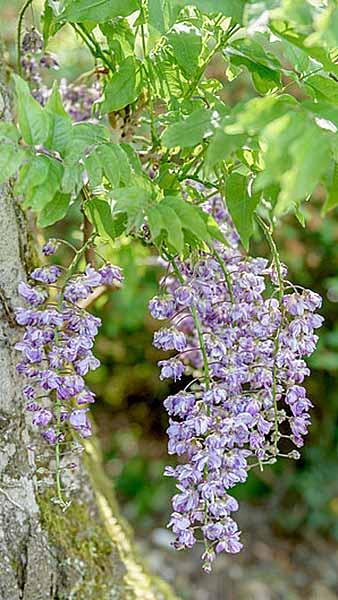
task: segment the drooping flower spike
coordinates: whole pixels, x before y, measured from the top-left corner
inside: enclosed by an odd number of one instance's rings
[[[257,463],[261,466],[275,462],[281,453],[280,444],[292,459],[300,454],[292,449],[292,444],[301,447],[310,423],[309,409],[312,405],[302,384],[309,371],[304,359],[314,351],[317,341],[314,330],[321,326],[323,318],[314,313],[321,305],[321,296],[309,290],[285,293],[289,284],[279,279],[277,272],[286,278],[285,268],[262,258],[249,258],[240,252],[238,236],[219,197],[214,197],[203,207],[217,219],[229,244],[226,248],[217,242],[214,254],[201,252],[198,259],[173,262],[173,268],[165,280],[164,293],[151,301],[149,307],[153,318],[172,321],[154,334],[154,344],[157,348],[177,350],[172,358],[160,362],[161,378],[181,379],[184,375],[194,377],[195,381],[189,388],[166,399],[165,406],[169,415],[169,453],[181,457],[179,466],[166,468],[165,474],[176,479],[178,492],[173,498],[173,513],[169,523],[176,537],[175,544],[176,549],[189,548],[199,541],[204,543],[203,567],[208,573],[215,556],[222,552],[236,553],[241,550],[240,533],[232,515],[238,508],[238,503],[230,493],[233,487],[246,481],[249,469]]]
[[[16,349],[22,354],[16,370],[28,380],[23,389],[23,395],[27,402],[26,408],[32,415],[32,424],[39,428],[44,439],[51,445],[58,445],[73,431],[83,438],[91,436],[91,426],[88,417],[88,406],[95,401],[95,395],[86,386],[84,376],[91,370],[97,369],[100,363],[92,352],[95,338],[101,322],[99,318],[92,315],[79,305],[79,301],[84,302],[98,286],[119,285],[124,278],[119,267],[107,263],[97,270],[88,265],[84,273],[76,273],[83,252],[83,248],[77,252],[69,270],[53,265],[40,267],[31,272],[29,283],[23,282],[19,283],[19,293],[28,307],[19,307],[16,312],[17,323],[26,327],[21,341],[16,344]],[[60,243],[55,240],[49,240],[42,250],[46,256],[54,255]]]

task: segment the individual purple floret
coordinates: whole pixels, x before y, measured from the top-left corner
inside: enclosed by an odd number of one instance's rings
[[[44,303],[47,297],[47,293],[42,289],[33,287],[29,285],[24,282],[20,282],[18,289],[20,296],[31,306],[38,306]]]
[[[107,263],[102,267],[98,271],[101,277],[101,283],[107,285],[112,285],[118,283],[122,283],[123,277],[122,271],[120,268],[109,263]]]
[[[26,31],[23,37],[22,42],[22,51],[25,53],[30,53],[28,52],[35,53],[40,52],[43,48],[43,38],[39,32],[33,27],[30,31]]]
[[[61,242],[55,239],[52,238],[47,241],[45,245],[43,246],[42,251],[45,256],[49,256],[54,255],[57,251],[61,243]]]
[[[161,380],[169,378],[173,379],[175,381],[180,380],[185,371],[185,367],[183,363],[179,360],[175,359],[171,359],[167,360],[159,361],[158,364],[161,368],[161,372],[160,377]]]
[[[164,350],[175,350],[179,352],[183,352],[186,348],[186,338],[184,334],[176,329],[175,327],[172,327],[168,329],[164,328],[156,332],[155,331],[153,343],[156,348]]]
[[[34,280],[39,282],[51,284],[56,282],[62,271],[60,267],[56,265],[52,265],[48,267],[37,268],[30,274],[30,278],[34,279]]]
[[[57,59],[53,54],[46,52],[45,52],[42,57],[41,57],[39,62],[40,66],[44,68],[57,70],[61,67],[60,66]]]
[[[72,428],[80,433],[81,436],[85,438],[91,436],[91,427],[86,414],[86,409],[80,409],[72,411],[69,418],[69,422]]]
[[[309,371],[303,358],[314,352],[317,341],[314,331],[321,326],[323,318],[313,312],[321,306],[321,297],[311,291],[294,289],[286,280],[285,267],[279,268],[284,280],[280,286],[275,263],[270,266],[265,258],[251,258],[243,255],[239,245],[239,239],[220,197],[214,197],[203,208],[217,219],[229,245],[215,244],[218,256],[205,252],[183,262],[176,260],[175,269],[168,270],[161,295],[152,299],[148,305],[153,318],[172,321],[170,325],[160,329],[154,335],[154,347],[166,350],[176,350],[177,355],[159,362],[161,379],[170,378],[177,382],[183,375],[193,377],[185,390],[169,397],[163,402],[169,414],[168,451],[182,458],[177,468],[167,467],[165,474],[176,479],[178,493],[172,498],[173,512],[169,524],[176,537],[174,545],[177,549],[189,548],[202,538],[205,548],[202,558],[204,571],[210,572],[212,563],[219,552],[235,553],[241,551],[240,531],[231,514],[238,509],[238,503],[229,493],[233,487],[246,481],[249,469],[257,463],[262,467],[278,460],[282,425],[284,442],[290,444],[290,458],[298,456],[291,444],[301,447],[310,423],[309,409],[312,405],[302,384]]]
[[[175,299],[170,295],[164,295],[160,296],[155,296],[149,303],[149,309],[150,313],[155,319],[162,320],[170,319],[175,313],[176,306]]]

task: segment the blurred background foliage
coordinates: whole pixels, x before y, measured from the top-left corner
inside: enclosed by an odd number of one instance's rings
[[[148,246],[139,241],[121,240],[115,248],[107,247],[102,250],[108,258],[122,267],[126,276],[123,289],[100,297],[92,309],[104,322],[97,340],[96,352],[103,365],[87,379],[99,398],[93,412],[104,453],[106,469],[119,498],[122,510],[141,535],[164,525],[170,510],[170,497],[173,492],[172,481],[162,476],[164,465],[170,462],[166,450],[166,435],[167,417],[162,405],[163,399],[174,389],[159,380],[156,361],[164,357],[152,348],[152,336],[156,325],[147,312],[148,301],[155,294],[161,271]],[[337,209],[323,219],[320,215],[321,192],[306,210],[306,228],[301,227],[295,217],[284,219],[278,230],[277,238],[282,260],[288,267],[291,280],[321,294],[324,299],[322,313],[325,317],[325,325],[321,331],[319,347],[310,360],[312,375],[307,384],[309,395],[315,406],[310,434],[299,462],[285,461],[260,473],[251,471],[248,483],[236,491],[238,499],[262,508],[271,527],[281,535],[301,537],[316,534],[338,540],[338,261],[338,228]],[[66,26],[51,43],[51,50],[57,54],[61,68],[50,76],[72,81],[93,67],[92,59],[71,30]],[[255,95],[250,79],[244,72],[232,82],[228,82],[224,60],[219,55],[208,69],[208,76],[219,79],[223,83],[222,96],[230,105]],[[0,0],[0,33],[5,45],[5,60],[13,64],[15,60],[15,32],[17,15],[21,2]],[[58,224],[45,234],[77,241],[81,216],[74,208],[67,221]],[[250,247],[253,255],[268,255],[268,249],[257,233]],[[35,2],[35,12],[28,18],[38,26],[39,2]]]

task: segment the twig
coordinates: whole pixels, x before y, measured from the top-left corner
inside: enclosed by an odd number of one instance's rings
[[[26,0],[26,1],[21,10],[20,10],[17,28],[17,52],[18,68],[18,72],[20,76],[22,75],[21,56],[21,43],[22,25],[25,13],[29,7],[33,2],[33,0]]]

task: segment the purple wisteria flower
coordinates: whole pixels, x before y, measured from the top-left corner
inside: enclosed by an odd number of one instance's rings
[[[170,319],[174,315],[175,311],[175,302],[174,298],[170,295],[164,295],[160,296],[156,296],[150,301],[149,305],[149,309],[152,316],[156,319],[163,320]]]
[[[313,331],[322,325],[323,318],[313,312],[321,306],[321,297],[309,290],[296,289],[285,280],[287,272],[284,266],[279,269],[283,278],[282,286],[278,280],[276,265],[263,258],[249,258],[239,248],[239,239],[220,197],[214,197],[203,208],[217,219],[229,245],[215,244],[217,255],[201,251],[193,260],[176,261],[175,269],[169,269],[162,285],[162,294],[150,300],[149,309],[153,317],[160,320],[170,320],[171,324],[157,331],[154,336],[154,346],[163,350],[176,350],[177,355],[159,362],[161,379],[170,378],[177,382],[183,375],[193,377],[185,390],[168,397],[164,403],[169,415],[168,452],[181,457],[182,465],[166,468],[165,474],[176,479],[178,492],[173,498],[173,512],[169,524],[176,537],[174,545],[178,549],[191,547],[203,537],[205,548],[202,558],[205,571],[210,572],[213,561],[220,552],[235,553],[241,551],[240,532],[231,514],[238,509],[238,503],[229,493],[234,486],[246,481],[249,469],[257,463],[261,466],[277,461],[282,424],[284,440],[289,438],[291,458],[299,456],[291,444],[301,447],[310,423],[309,410],[312,405],[302,384],[309,372],[304,359],[316,348],[317,338]]]
[[[61,274],[62,270],[59,266],[55,265],[50,265],[52,266],[46,267],[36,268],[29,276],[36,281],[49,284],[55,283]]]
[[[92,352],[96,334],[100,325],[100,319],[90,314],[76,303],[80,300],[86,300],[95,289],[102,285],[110,285],[123,280],[122,272],[118,267],[108,263],[97,270],[88,265],[84,273],[68,275],[67,270],[55,265],[36,268],[30,275],[31,285],[24,282],[19,283],[19,293],[28,305],[28,308],[19,307],[16,312],[17,322],[25,327],[21,341],[14,346],[22,354],[16,370],[28,379],[23,388],[23,395],[27,403],[26,410],[32,414],[32,424],[40,429],[43,437],[49,444],[54,445],[63,440],[69,431],[74,430],[80,437],[87,438],[91,433],[91,428],[87,413],[88,406],[95,401],[95,395],[85,385],[84,377],[89,371],[99,368],[100,362]],[[54,255],[59,245],[59,241],[49,240],[42,249],[46,256]],[[49,286],[54,290],[50,298]]]
[[[101,284],[112,285],[115,283],[120,283],[123,281],[123,277],[122,270],[118,267],[107,263],[102,267],[98,271],[101,277]]]
[[[43,246],[42,251],[45,256],[49,256],[54,255],[57,251],[61,243],[61,242],[53,238],[52,238],[47,241],[45,245]]]
[[[164,350],[172,350],[174,349],[179,352],[183,352],[186,348],[186,338],[184,334],[173,327],[168,329],[162,329],[156,332],[155,331],[153,343],[156,348]]]
[[[38,306],[44,303],[47,297],[47,292],[42,289],[33,287],[29,285],[24,282],[20,282],[18,289],[19,293],[30,306]]]
[[[25,80],[29,82],[31,87],[33,97],[43,106],[47,103],[51,90],[45,85],[43,75],[45,71],[55,70],[59,70],[59,63],[57,57],[52,53],[45,51],[42,35],[34,28],[24,34],[21,46],[22,55],[20,61],[22,70]],[[102,85],[96,76],[95,81],[78,84],[68,82],[62,77],[59,87],[65,109],[69,114],[73,121],[85,121],[93,118],[93,106],[100,98],[102,94]]]

